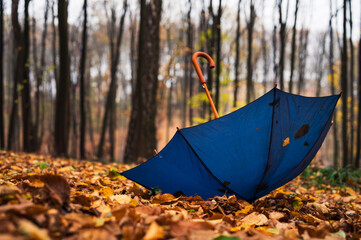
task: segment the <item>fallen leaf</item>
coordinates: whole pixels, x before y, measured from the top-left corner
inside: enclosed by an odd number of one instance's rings
[[[290,144],[290,140],[288,136],[284,141],[283,139],[283,143],[282,146],[284,147]]]
[[[68,201],[70,194],[70,188],[68,183],[64,177],[60,175],[49,174],[45,174],[40,176],[40,180],[44,182],[44,191],[47,195],[48,198],[50,198],[53,204],[62,206]]]
[[[159,226],[156,222],[153,222],[148,229],[145,236],[144,235],[143,240],[153,240],[160,239],[164,238],[164,233],[163,228]]]
[[[19,231],[24,233],[33,239],[40,240],[49,240],[51,239],[48,234],[46,229],[41,229],[37,226],[31,222],[27,220],[23,219],[19,219],[18,221],[18,225]]]

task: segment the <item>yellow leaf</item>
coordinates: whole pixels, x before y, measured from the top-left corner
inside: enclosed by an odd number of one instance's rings
[[[108,197],[113,195],[114,194],[114,190],[109,187],[104,187],[106,188],[103,188],[100,192],[103,197]]]
[[[159,226],[156,222],[152,222],[152,223],[148,229],[143,239],[144,240],[153,240],[160,239],[164,238],[164,233],[163,228]]]
[[[234,214],[237,216],[241,214],[248,214],[252,209],[253,211],[253,205],[249,205],[247,206],[241,210],[239,210]]]
[[[280,234],[280,231],[278,229],[267,227],[259,227],[255,230],[257,230],[267,235],[268,236],[274,236]]]
[[[289,143],[290,145],[290,140],[288,136],[283,142],[282,146],[284,147],[288,145]]]

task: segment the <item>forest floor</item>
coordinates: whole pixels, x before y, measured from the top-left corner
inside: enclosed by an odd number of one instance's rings
[[[327,239],[361,238],[361,197],[357,185],[352,178],[346,180],[350,183],[339,187],[331,187],[319,177],[321,173],[312,174],[312,169],[284,186],[251,204],[233,197],[218,197],[204,200],[197,196],[177,198],[170,194],[159,194],[152,196],[149,191],[118,174],[131,166],[116,164],[102,164],[98,162],[81,161],[29,154],[0,151],[0,239],[107,239],[201,239],[310,239],[314,238]]]

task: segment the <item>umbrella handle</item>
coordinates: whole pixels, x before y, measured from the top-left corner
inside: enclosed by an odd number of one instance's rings
[[[219,116],[212,99],[208,89],[206,85],[206,82],[203,75],[200,67],[197,60],[198,57],[202,57],[206,59],[208,61],[209,65],[209,66],[212,70],[215,66],[213,59],[207,54],[203,52],[197,52],[193,54],[192,59],[193,65],[195,69],[203,88],[204,88],[205,91],[211,106],[213,112],[215,116],[215,118],[219,118]]]

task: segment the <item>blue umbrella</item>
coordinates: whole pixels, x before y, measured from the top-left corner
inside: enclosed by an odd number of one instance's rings
[[[143,164],[122,173],[126,177],[149,189],[159,189],[166,193],[190,195],[198,195],[205,199],[220,195],[234,195],[241,199],[251,202],[267,194],[273,190],[285,184],[300,174],[312,160],[321,146],[332,124],[332,117],[334,109],[341,94],[324,97],[307,97],[291,94],[280,90],[275,87],[271,91],[249,104],[229,114],[200,125],[182,129],[178,129],[174,136],[164,149]]]

